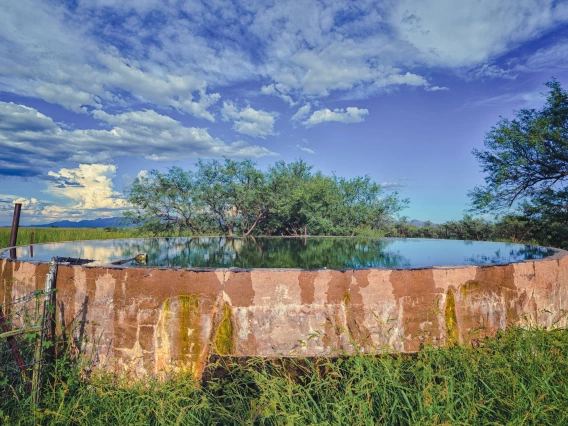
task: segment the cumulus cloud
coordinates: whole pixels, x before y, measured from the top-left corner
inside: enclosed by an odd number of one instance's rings
[[[116,174],[116,166],[111,164],[81,164],[76,168],[62,168],[57,172],[49,171],[48,176],[53,180],[49,184],[47,192],[56,196],[70,198],[74,203],[70,208],[79,210],[108,209],[117,209],[126,207],[127,204],[122,195],[114,190],[114,186],[112,180]]]
[[[345,109],[334,109],[333,111],[327,108],[316,111],[306,120],[301,123],[307,127],[311,127],[321,123],[330,122],[356,123],[365,121],[363,117],[369,114],[368,109],[360,109],[356,107],[349,107]]]
[[[265,138],[268,136],[274,135],[274,126],[277,113],[254,109],[249,106],[247,106],[239,110],[237,106],[231,102],[223,102],[222,116],[225,121],[233,121],[233,128],[236,132],[254,137]]]
[[[46,183],[47,187],[44,192],[55,198],[56,202],[37,199],[33,197],[29,198],[6,195],[4,202],[0,202],[0,217],[10,217],[15,203],[22,203],[22,216],[26,223],[39,223],[63,219],[85,219],[119,215],[120,211],[128,207],[127,202],[122,195],[114,189],[113,180],[116,174],[116,166],[111,164],[81,164],[75,168],[62,168],[57,171],[48,171],[49,179]]]
[[[33,197],[28,198],[11,195],[0,194],[0,218],[10,219],[13,217],[14,207],[16,203],[22,204],[21,216],[21,220],[27,222],[31,218],[40,215],[45,205],[44,203]]]
[[[48,117],[31,108],[12,103],[0,102],[0,174],[6,175],[27,176],[41,175],[46,168],[51,168],[64,162],[85,163],[108,163],[120,156],[141,157],[148,159],[178,161],[184,159],[201,157],[205,158],[222,157],[258,158],[277,154],[263,147],[252,145],[239,141],[229,144],[210,135],[206,129],[185,126],[180,122],[151,110],[130,112],[114,115],[101,111],[94,111],[94,117],[109,126],[108,130],[89,129],[69,130],[63,128]]]

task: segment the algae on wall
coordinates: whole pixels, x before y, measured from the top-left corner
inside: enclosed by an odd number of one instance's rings
[[[456,345],[459,341],[456,312],[455,305],[455,299],[454,294],[451,288],[447,290],[446,299],[445,310],[444,314],[446,330],[446,338],[448,345]]]
[[[189,362],[194,362],[199,361],[199,356],[201,352],[201,346],[199,329],[200,327],[199,302],[199,295],[189,294],[187,295],[179,295],[179,329],[180,347],[182,356],[189,358]]]
[[[231,318],[231,309],[226,303],[223,307],[223,315],[215,336],[214,343],[216,352],[220,355],[229,355],[233,354],[233,326]]]

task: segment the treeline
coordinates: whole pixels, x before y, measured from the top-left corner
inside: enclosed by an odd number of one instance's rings
[[[311,166],[301,160],[289,163],[278,162],[265,172],[258,169],[252,160],[237,161],[226,159],[222,161],[198,161],[195,170],[184,170],[178,167],[171,168],[165,173],[154,170],[147,175],[136,178],[127,192],[127,198],[135,208],[124,215],[143,231],[150,231],[156,234],[176,230],[181,233],[189,231],[197,235],[220,234],[229,236],[272,235],[294,236],[301,235],[355,235],[363,233],[381,233],[394,223],[394,216],[406,206],[408,201],[400,198],[396,192],[385,193],[369,176],[361,176],[350,179],[313,172]]]
[[[241,236],[258,235],[281,236],[319,235],[457,239],[461,240],[525,242],[568,249],[568,229],[565,210],[540,209],[537,205],[525,205],[524,209],[491,221],[467,215],[461,220],[435,224],[427,222],[421,227],[415,226],[406,219],[397,219],[396,215],[406,207],[408,200],[400,198],[396,192],[386,192],[368,176],[361,176],[350,179],[316,172],[302,160],[289,163],[278,162],[266,171],[259,170],[251,160],[237,161],[227,159],[222,161],[198,161],[194,170],[184,170],[178,167],[171,168],[165,173],[154,170],[135,179],[127,194],[128,200],[135,207],[124,215],[144,235],[212,235]]]
[[[510,214],[495,221],[490,221],[466,215],[461,221],[450,221],[440,224],[434,224],[426,221],[423,226],[417,226],[405,219],[393,222],[390,226],[383,230],[384,236],[406,238],[424,238],[447,239],[482,241],[501,241],[517,243],[529,243],[553,247],[568,249],[568,228],[562,221],[550,221],[548,217]]]

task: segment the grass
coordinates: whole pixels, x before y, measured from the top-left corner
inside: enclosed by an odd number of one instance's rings
[[[221,359],[223,374],[217,374],[200,384],[182,374],[163,381],[150,378],[132,383],[108,374],[83,379],[77,368],[61,367],[51,373],[51,380],[44,388],[42,406],[32,408],[29,399],[18,399],[8,392],[0,401],[0,423],[24,425],[46,424],[69,425],[252,425],[372,425],[376,424],[415,425],[568,424],[568,332],[564,330],[547,331],[540,329],[527,330],[512,328],[476,348],[460,345],[450,348],[427,347],[415,356],[371,356],[359,355],[345,358],[293,361],[284,362],[255,359],[239,363]]]
[[[19,228],[18,232],[17,245],[26,245],[30,244],[30,238],[33,231],[34,235],[34,243],[37,244],[51,242],[70,241],[96,239],[104,239],[125,238],[139,236],[136,230],[125,228],[118,228],[108,231],[103,228],[29,228]],[[10,238],[11,228],[0,228],[0,248],[8,247]]]

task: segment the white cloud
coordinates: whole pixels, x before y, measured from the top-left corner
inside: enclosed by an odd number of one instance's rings
[[[545,32],[568,21],[568,5],[550,0],[513,0],[505,1],[483,0],[468,2],[458,2],[451,0],[402,0],[395,3],[395,7],[389,17],[389,21],[397,31],[397,35],[416,49],[415,59],[429,65],[438,65],[452,67],[473,67],[484,63],[516,47],[522,42],[539,37]]]
[[[403,182],[383,182],[379,184],[382,189],[391,190],[395,190],[407,187],[408,185]]]
[[[148,170],[140,170],[137,175],[136,178],[141,179],[147,179],[149,177],[149,173]]]
[[[550,72],[558,70],[563,71],[568,68],[568,39],[563,39],[551,46],[545,47],[538,50],[528,57],[525,63],[516,67],[516,70],[521,71],[545,71]]]
[[[531,92],[515,93],[507,93],[486,98],[469,101],[464,107],[475,107],[498,106],[509,105],[515,108],[537,108],[542,106],[543,100],[542,91],[529,91]]]
[[[484,0],[465,2],[446,0],[363,1],[359,2],[303,0],[281,2],[215,1],[164,2],[152,0],[126,3],[108,0],[77,2],[73,8],[61,2],[22,0],[5,3],[0,18],[0,90],[27,96],[39,97],[77,112],[96,110],[119,112],[146,107],[170,108],[213,122],[215,118],[212,109],[226,86],[243,82],[258,84],[262,80],[261,93],[279,97],[291,106],[336,92],[345,98],[351,94],[367,97],[392,87],[413,86],[432,91],[439,90],[424,77],[430,68],[448,67],[464,78],[508,77],[515,74],[496,66],[495,61],[525,41],[536,39],[568,22],[568,4],[552,0]],[[514,72],[545,68],[552,63],[563,63],[566,51],[559,45],[555,50],[544,48]],[[270,117],[265,114],[262,125],[257,117],[252,120],[241,119],[234,129],[250,136],[267,137]]]
[[[317,153],[313,150],[307,147],[302,146],[298,144],[296,146],[297,150],[298,149],[312,155],[316,154]]]
[[[120,215],[120,211],[129,206],[122,194],[114,190],[114,185],[112,181],[116,174],[116,166],[109,164],[81,164],[76,168],[62,168],[57,172],[49,171],[48,175],[50,179],[47,183],[47,188],[44,192],[54,196],[56,201],[39,200],[33,197],[29,198],[5,195],[6,200],[0,203],[0,217],[11,217],[14,202],[22,204],[22,220],[29,224],[43,223],[55,220],[68,219],[91,219],[100,217]]]
[[[0,195],[0,218],[12,219],[14,210],[14,204],[18,203],[22,204],[21,217],[21,223],[28,221],[28,218],[36,216],[40,214],[44,207],[44,204],[36,198],[32,197],[28,198],[9,195]]]
[[[64,162],[77,163],[90,163],[113,162],[115,158],[120,156],[143,157],[147,159],[177,161],[185,159],[201,157],[205,158],[222,157],[258,158],[277,154],[263,147],[248,144],[242,141],[228,144],[210,135],[206,129],[186,126],[170,117],[159,114],[152,110],[130,112],[114,115],[99,111],[94,111],[93,116],[111,126],[108,130],[87,129],[83,130],[66,130],[35,109],[12,103],[0,102],[0,169],[4,175],[30,176],[39,175],[47,168],[51,168]]]
[[[447,87],[434,86],[430,86],[425,88],[426,91],[447,91],[450,89]]]
[[[116,166],[111,164],[81,164],[76,168],[62,168],[57,172],[49,171],[48,176],[54,180],[49,184],[47,192],[56,196],[70,198],[75,203],[70,208],[80,210],[107,209],[117,209],[127,207],[126,201],[121,194],[115,191],[112,181],[116,174]]]
[[[119,104],[129,97],[161,106],[173,107],[179,110],[210,121],[216,120],[207,109],[221,98],[218,93],[207,93],[207,82],[194,73],[181,70],[170,71],[169,67],[161,67],[147,61],[143,62],[123,57],[120,51],[111,45],[105,44],[88,33],[92,19],[78,15],[73,19],[65,19],[70,12],[63,7],[25,0],[21,2],[7,4],[0,16],[0,82],[18,94],[41,97],[47,101],[57,103],[76,112],[86,111],[85,106],[99,109],[106,105]],[[115,34],[120,40],[121,34]]]
[[[287,94],[290,90],[286,85],[282,84],[276,84],[272,83],[261,88],[261,93],[267,95],[275,95],[283,100],[291,106],[295,106],[297,103],[292,98],[292,97]]]
[[[231,102],[223,102],[222,116],[225,121],[234,121],[233,130],[239,133],[255,137],[264,138],[268,136],[274,135],[274,126],[277,113],[273,113],[254,109],[249,106],[247,106],[239,110],[237,106]]]
[[[311,105],[308,103],[298,109],[298,110],[291,118],[292,121],[298,121],[302,119],[308,115],[311,109]]]
[[[496,65],[492,64],[483,64],[483,65],[470,71],[469,74],[470,78],[480,79],[489,78],[499,78],[513,80],[519,75],[512,70],[506,70]]]
[[[0,67],[6,84],[24,94],[35,95],[77,111],[83,106],[99,108],[110,102],[124,101],[124,91],[138,99],[164,106],[170,106],[209,120],[215,119],[207,109],[219,99],[219,94],[206,92],[210,83],[220,85],[259,78],[273,80],[261,92],[278,96],[293,106],[294,93],[324,95],[334,90],[349,90],[366,83],[376,87],[405,84],[426,86],[424,77],[410,71],[417,63],[453,67],[478,66],[516,46],[520,42],[534,38],[568,20],[568,6],[549,0],[527,0],[496,2],[485,0],[463,4],[448,0],[403,0],[395,3],[360,2],[356,4],[334,1],[325,3],[309,0],[276,3],[272,5],[243,2],[187,2],[179,6],[186,15],[182,20],[179,8],[173,3],[146,1],[125,6],[119,2],[82,2],[73,10],[55,4],[25,1],[7,3],[0,18],[0,54],[5,59]],[[123,19],[108,21],[108,11]],[[161,17],[148,26],[147,21],[153,14]],[[208,31],[217,36],[209,38],[202,35]]]
[[[362,118],[370,113],[367,109],[360,109],[356,107],[349,107],[345,109],[334,109],[333,111],[327,108],[316,111],[306,120],[301,123],[308,127],[327,122],[359,123],[365,120]]]

